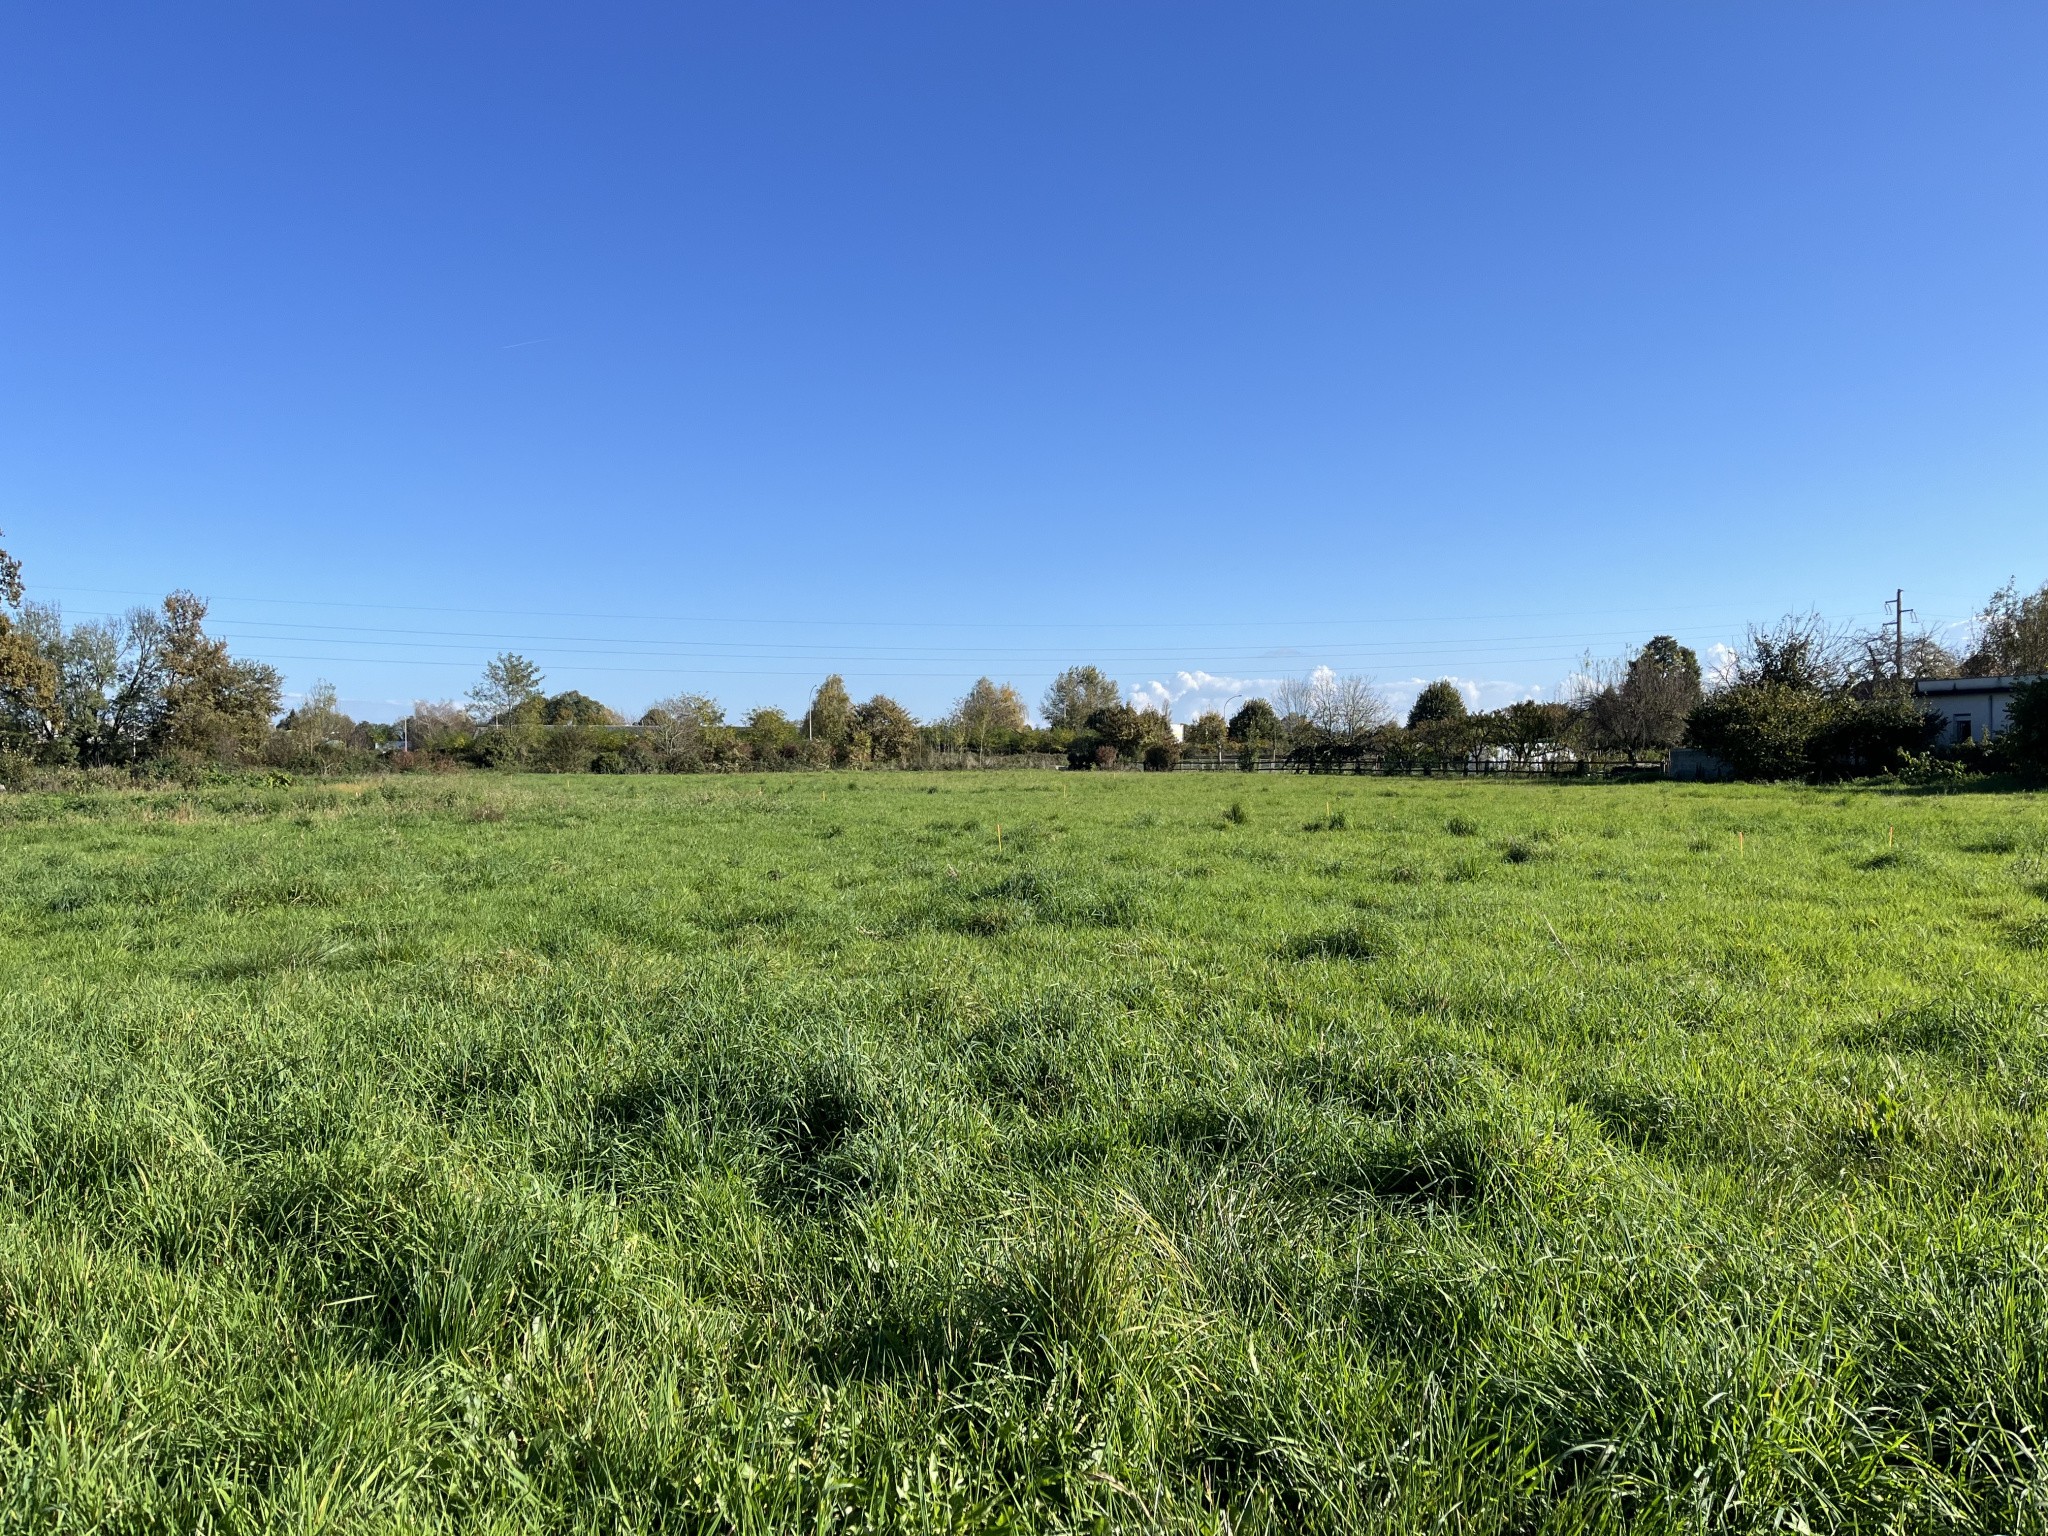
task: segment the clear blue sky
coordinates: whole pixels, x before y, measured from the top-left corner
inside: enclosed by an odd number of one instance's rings
[[[0,25],[0,521],[35,590],[83,616],[188,586],[214,598],[221,631],[302,686],[324,675],[362,715],[459,693],[502,645],[624,709],[680,687],[795,707],[827,669],[933,714],[983,671],[1036,695],[1062,662],[1095,659],[1130,686],[1163,683],[1181,716],[1258,680],[1324,663],[1402,688],[1439,673],[1482,685],[1488,702],[1556,684],[1576,657],[1668,630],[1703,648],[1794,607],[1875,622],[1894,585],[1928,619],[1962,619],[2004,578],[2048,579],[2048,8],[2035,4],[726,4],[192,4],[8,7]]]

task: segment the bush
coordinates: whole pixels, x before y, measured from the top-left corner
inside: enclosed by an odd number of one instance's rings
[[[1158,743],[1146,748],[1143,758],[1144,770],[1153,772],[1172,771],[1177,765],[1181,754],[1178,744]]]
[[[498,728],[480,734],[470,749],[471,758],[482,767],[507,769],[517,767],[525,756],[525,733],[517,728]]]
[[[2010,703],[2006,727],[1996,740],[1999,754],[2011,768],[2031,778],[2048,778],[2048,677],[2018,686]]]
[[[1866,699],[1838,697],[1826,721],[1807,744],[1809,771],[1816,777],[1828,778],[1893,771],[1909,758],[1931,746],[1941,727],[1940,718],[1924,713],[1916,700],[1904,694],[1887,693]]]
[[[529,765],[537,771],[563,773],[580,773],[590,771],[600,750],[609,744],[603,734],[580,727],[549,728],[529,755]]]
[[[1912,698],[1892,693],[1866,699],[1785,682],[1765,681],[1726,688],[1703,701],[1689,716],[1686,743],[1722,758],[1740,779],[1830,778],[1895,771],[1913,754],[1926,751],[1940,728],[1938,718],[1924,715]]]
[[[1138,756],[1144,751],[1152,734],[1154,718],[1128,705],[1115,704],[1092,711],[1086,722],[1087,732],[1123,757]]]
[[[1927,788],[1957,788],[1971,777],[1971,766],[1950,756],[1937,757],[1932,754],[1912,754],[1903,759],[1891,772],[1901,784]]]

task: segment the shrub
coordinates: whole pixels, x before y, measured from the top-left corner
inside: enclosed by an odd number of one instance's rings
[[[1948,757],[1937,757],[1932,754],[1908,754],[1892,771],[1901,783],[1917,787],[1938,788],[1958,787],[1971,776],[1970,768],[1964,762]]]
[[[2015,770],[2034,778],[2048,777],[2048,678],[2041,678],[2019,686],[2014,693],[2009,709],[2006,727],[1997,739],[2000,754]]]
[[[1702,702],[1688,719],[1687,744],[1725,760],[1738,777],[1754,779],[1833,778],[1852,774],[1894,771],[1912,754],[1926,750],[1940,726],[1937,718],[1922,714],[1914,700],[1894,693],[1867,699],[1773,680],[1730,686]]]

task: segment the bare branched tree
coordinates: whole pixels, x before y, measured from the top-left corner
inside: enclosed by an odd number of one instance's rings
[[[702,694],[680,693],[657,701],[645,712],[639,723],[651,745],[662,753],[688,753],[700,747],[707,732],[725,723],[723,711],[716,701]]]
[[[1789,614],[1768,628],[1752,626],[1735,664],[1735,683],[1750,685],[1781,685],[1805,691],[1825,691],[1845,685],[1851,673],[1852,642],[1844,630],[1811,611],[1803,614]]]
[[[467,708],[454,701],[415,700],[410,717],[403,723],[407,744],[415,749],[434,745],[454,735],[474,729],[476,723]]]
[[[1345,745],[1359,744],[1374,732],[1392,723],[1392,714],[1372,679],[1359,675],[1339,675],[1324,668],[1305,677],[1285,680],[1275,692],[1275,702],[1289,739]]]

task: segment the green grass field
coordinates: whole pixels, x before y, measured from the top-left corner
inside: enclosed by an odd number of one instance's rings
[[[2048,1529],[2048,1118],[2048,799],[1765,788],[996,773],[707,779],[496,778],[0,801],[0,1529],[55,1530],[2026,1530]]]

